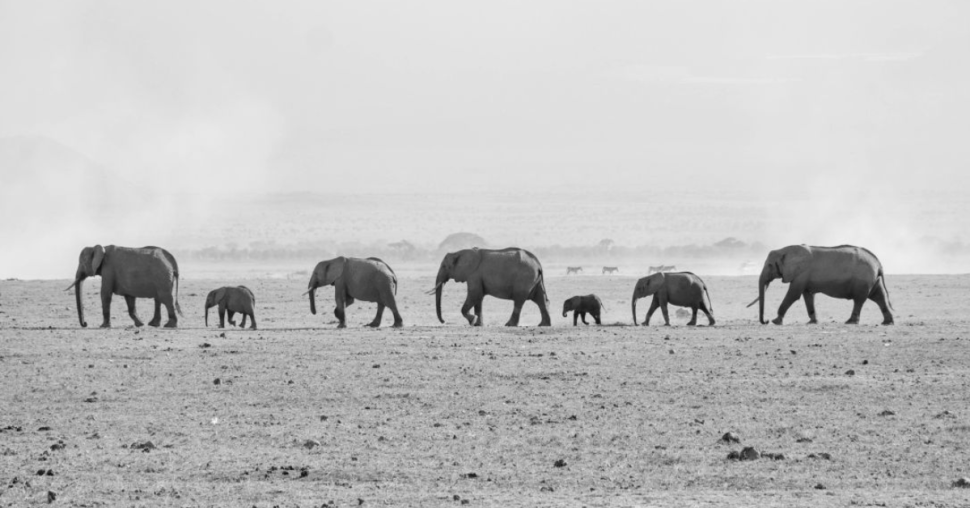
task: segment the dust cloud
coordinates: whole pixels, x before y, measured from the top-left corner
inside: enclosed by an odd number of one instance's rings
[[[81,248],[89,244],[163,245],[185,260],[186,268],[222,265],[270,266],[282,274],[336,253],[382,254],[400,263],[434,264],[445,236],[462,230],[479,234],[493,246],[520,245],[538,251],[549,265],[581,263],[639,266],[665,263],[706,273],[739,274],[742,263],[761,263],[767,250],[792,243],[867,245],[893,273],[970,272],[966,169],[970,160],[970,66],[964,54],[970,38],[964,26],[970,5],[939,1],[821,1],[803,5],[757,0],[741,4],[704,0],[681,2],[519,2],[457,3],[441,0],[366,3],[349,1],[260,3],[175,1],[155,4],[91,0],[36,3],[0,2],[0,139],[0,278],[69,278]]]

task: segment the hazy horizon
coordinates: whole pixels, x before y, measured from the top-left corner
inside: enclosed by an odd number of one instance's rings
[[[82,246],[97,244],[137,245],[163,243],[172,250],[298,238],[296,232],[365,243],[406,239],[432,243],[456,231],[472,231],[500,243],[587,245],[608,237],[624,245],[710,243],[729,236],[774,247],[792,243],[865,245],[878,253],[890,271],[932,272],[940,265],[928,241],[970,244],[965,198],[970,160],[970,63],[966,58],[970,4],[942,1],[745,1],[488,2],[298,2],[239,4],[228,0],[155,4],[102,1],[26,3],[0,0],[0,67],[7,78],[0,83],[0,277],[70,277]],[[296,210],[262,198],[296,192]],[[970,271],[970,262],[959,256],[947,261],[948,270]],[[341,211],[322,204],[360,195]]]

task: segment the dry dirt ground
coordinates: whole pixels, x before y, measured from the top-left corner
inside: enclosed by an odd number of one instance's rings
[[[707,277],[718,326],[689,328],[671,312],[672,327],[663,327],[659,312],[650,327],[629,326],[633,276],[549,276],[554,327],[537,329],[538,311],[529,303],[519,328],[502,328],[512,304],[490,298],[485,301],[486,328],[470,328],[458,314],[465,286],[453,283],[445,286],[445,326],[435,320],[430,277],[402,279],[399,296],[406,327],[374,330],[362,327],[374,316],[372,303],[349,308],[349,329],[336,331],[332,312],[332,290],[319,292],[323,315],[311,316],[301,280],[183,280],[180,299],[185,314],[177,330],[132,327],[121,297],[113,300],[113,329],[102,331],[97,278],[84,286],[89,329],[80,329],[68,281],[0,281],[0,506],[47,505],[82,506],[657,506],[970,506],[970,490],[950,486],[970,473],[970,328],[967,316],[968,276],[889,276],[897,326],[882,328],[876,305],[865,305],[862,326],[844,326],[851,303],[818,297],[819,326],[808,326],[803,305],[794,305],[784,326],[758,325],[754,308],[743,307],[756,295],[754,277]],[[202,304],[208,289],[242,282],[256,291],[259,330],[220,329],[203,327]],[[597,292],[608,308],[604,326],[575,327],[559,311],[565,297]],[[728,460],[728,454],[749,446],[784,459]],[[776,308],[786,287],[776,282],[769,291],[769,308]],[[150,318],[151,303],[140,299],[142,320]],[[740,444],[720,441],[726,432],[737,434]],[[642,299],[638,308],[641,321],[650,301]]]

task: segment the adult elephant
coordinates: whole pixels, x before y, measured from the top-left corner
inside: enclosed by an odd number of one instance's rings
[[[428,293],[435,293],[437,318],[444,324],[441,312],[441,297],[443,285],[450,280],[467,283],[467,297],[461,309],[462,314],[473,326],[482,326],[482,302],[485,295],[513,301],[514,307],[506,326],[517,326],[523,304],[529,299],[538,305],[541,315],[539,326],[551,326],[551,320],[548,310],[549,303],[544,283],[543,268],[535,255],[523,249],[509,248],[499,250],[471,248],[446,254],[440,265],[434,289]],[[468,312],[474,308],[474,314]]]
[[[308,286],[311,312],[316,315],[315,291],[318,287],[334,285],[336,306],[334,313],[339,321],[338,328],[346,328],[346,308],[358,300],[378,303],[376,317],[368,326],[376,328],[380,326],[385,307],[390,309],[394,317],[394,327],[403,327],[403,320],[397,309],[395,297],[398,283],[395,272],[383,261],[373,257],[365,259],[341,256],[333,259],[319,262],[312,272]]]
[[[817,323],[813,295],[820,293],[836,298],[853,300],[854,306],[847,324],[858,324],[862,307],[868,298],[879,304],[884,318],[882,325],[892,325],[893,319],[882,264],[872,252],[862,247],[843,245],[835,247],[822,247],[802,245],[792,245],[769,252],[759,278],[759,296],[748,307],[759,302],[759,322],[767,324],[764,318],[764,295],[770,282],[780,277],[783,283],[790,283],[788,291],[779,307],[777,317],[771,321],[775,324],[782,325],[785,314],[792,304],[803,296],[811,325]]]
[[[154,315],[148,325],[159,326],[161,318],[161,306],[165,305],[169,318],[164,327],[176,328],[178,319],[175,313],[182,314],[177,298],[178,292],[179,269],[174,257],[167,250],[153,246],[130,248],[111,245],[104,247],[97,245],[81,249],[74,283],[66,289],[74,288],[80,325],[86,328],[81,294],[83,282],[87,277],[102,276],[101,294],[103,321],[101,328],[110,328],[110,306],[113,295],[125,296],[129,314],[135,325],[139,327],[143,325],[136,312],[136,298],[153,298],[155,303]]]

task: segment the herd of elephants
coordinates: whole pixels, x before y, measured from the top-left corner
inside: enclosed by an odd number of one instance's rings
[[[792,245],[769,252],[758,280],[758,297],[749,306],[759,303],[759,321],[764,325],[764,296],[769,283],[778,278],[790,285],[773,322],[780,325],[789,307],[803,297],[811,324],[816,322],[814,297],[816,293],[854,301],[848,324],[858,324],[863,303],[869,298],[878,304],[884,318],[882,325],[894,324],[882,264],[873,253],[865,248],[847,245],[832,247]],[[162,304],[167,308],[168,320],[164,327],[176,327],[181,310],[177,301],[179,270],[175,258],[165,249],[152,246],[137,248],[95,245],[81,250],[74,282],[67,289],[74,288],[80,326],[86,327],[81,293],[84,279],[101,275],[102,328],[109,327],[112,295],[124,296],[130,316],[136,326],[143,326],[136,313],[136,298],[154,298],[154,315],[149,325],[160,326]],[[473,325],[482,326],[482,302],[486,295],[515,302],[507,326],[517,326],[523,304],[527,301],[536,302],[541,314],[540,326],[550,326],[549,305],[542,266],[534,254],[521,248],[491,249],[470,248],[446,254],[441,262],[434,287],[427,294],[435,294],[437,318],[442,322],[441,299],[443,286],[450,280],[467,283],[467,296],[460,312]],[[346,309],[356,300],[377,303],[377,313],[369,327],[380,327],[384,308],[390,309],[396,328],[404,325],[395,300],[399,280],[390,266],[378,258],[338,257],[317,263],[311,274],[307,289],[312,314],[316,314],[316,288],[334,285],[336,306],[334,312],[341,328],[346,326]],[[703,280],[691,272],[669,272],[660,270],[636,281],[631,303],[634,324],[637,324],[636,303],[639,298],[653,296],[643,324],[647,326],[653,313],[660,307],[665,323],[669,326],[668,304],[691,309],[693,313],[688,325],[696,324],[698,309],[705,313],[710,325],[715,324],[710,296]],[[230,324],[235,325],[234,312],[242,315],[241,328],[249,318],[251,328],[256,328],[254,293],[244,286],[215,288],[208,294],[205,305],[206,326],[210,307],[218,306],[220,328],[224,327],[227,312]],[[563,303],[563,318],[572,310],[574,326],[589,313],[599,325],[602,303],[596,295],[574,296]]]

